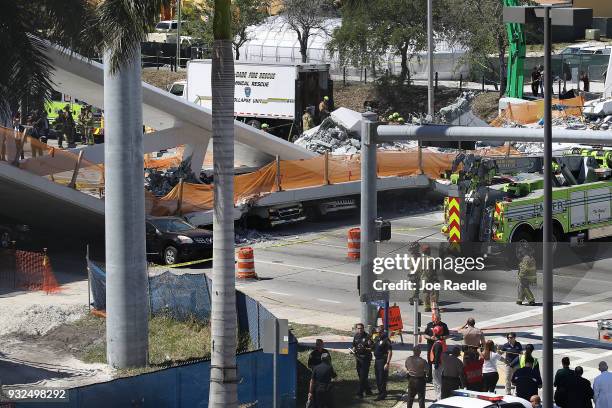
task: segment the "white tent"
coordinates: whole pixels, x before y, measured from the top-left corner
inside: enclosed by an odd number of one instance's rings
[[[249,27],[248,33],[249,39],[240,49],[240,61],[247,61],[273,63],[297,63],[301,62],[300,48],[296,33],[291,30],[283,16],[273,16],[261,25]],[[341,25],[341,18],[335,18],[326,20],[325,30],[317,29],[312,31],[308,46],[308,63],[329,63],[332,75],[342,75],[345,67],[349,76],[361,75],[360,67],[340,66],[337,55],[332,55],[327,48],[333,30]],[[461,74],[466,77],[470,68],[461,64],[460,59],[465,52],[463,48],[443,40],[436,41],[434,57],[434,69],[438,74],[440,80],[447,80],[458,79]],[[412,78],[417,79],[427,79],[427,52],[422,52],[410,60],[409,67]],[[401,58],[390,52],[386,57],[382,69],[388,69],[390,73],[397,74],[401,71]]]

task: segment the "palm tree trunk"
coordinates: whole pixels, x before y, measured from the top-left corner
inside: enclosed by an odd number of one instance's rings
[[[147,268],[145,248],[145,211],[143,185],[143,155],[142,100],[140,54],[139,44],[128,61],[115,72],[111,71],[110,52],[104,54],[105,168],[105,226],[107,283],[106,301],[107,307],[107,361],[114,368],[146,367],[148,354],[148,319]]]
[[[236,348],[236,338],[237,332],[236,321],[234,246],[234,175],[233,171],[234,163],[234,63],[232,51],[230,0],[215,0],[215,10],[213,28],[215,37],[212,61],[212,109],[213,141],[214,191],[213,230],[214,237],[213,250],[213,279],[211,321],[212,341],[209,407],[234,408],[238,406],[237,393]]]

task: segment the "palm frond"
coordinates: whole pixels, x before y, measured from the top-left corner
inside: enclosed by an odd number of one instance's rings
[[[111,71],[117,71],[119,67],[131,59],[140,47],[140,42],[144,40],[147,34],[151,29],[159,14],[162,6],[170,5],[170,0],[105,0],[97,6],[98,24],[97,28],[103,35],[102,45],[110,54]]]
[[[40,33],[36,24],[37,18],[36,9],[26,2],[18,1],[5,1],[0,3],[1,10],[0,17],[0,53],[3,59],[0,69],[0,110],[3,115],[8,115],[8,111],[16,107],[22,99],[33,97],[40,103],[50,94],[52,84],[50,80],[51,66],[49,60],[44,56],[45,44],[35,35]]]
[[[56,44],[60,45],[66,49],[80,54],[87,57],[92,57],[97,56],[101,52],[100,47],[103,37],[96,20],[95,7],[89,0],[36,0],[39,5],[41,18],[40,25],[44,29],[43,37]]]

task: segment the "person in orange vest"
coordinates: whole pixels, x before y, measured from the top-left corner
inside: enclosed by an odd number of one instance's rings
[[[434,343],[429,354],[429,360],[433,367],[433,383],[436,397],[436,401],[442,399],[442,356],[447,350],[447,346],[444,337],[444,331],[442,326],[436,326],[432,328]]]
[[[449,330],[447,325],[441,319],[440,313],[436,311],[432,315],[432,321],[427,324],[425,330],[423,336],[427,341],[427,347],[428,369],[427,382],[432,382],[432,372],[433,360],[429,358],[433,346],[436,340],[435,335],[434,337],[433,329],[437,326],[441,327],[443,331],[442,334],[443,338],[449,337]]]

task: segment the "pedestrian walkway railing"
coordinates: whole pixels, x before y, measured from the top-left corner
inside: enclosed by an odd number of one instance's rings
[[[84,159],[82,151],[76,152],[51,146],[37,138],[30,135],[28,130],[21,132],[10,128],[0,127],[0,162],[8,163],[30,173],[44,177],[56,183],[68,186],[91,195],[103,197],[104,181],[104,165],[94,164]]]

